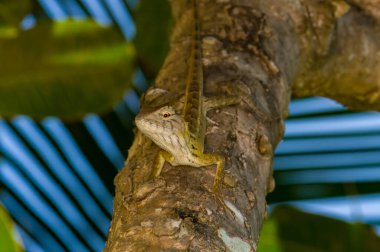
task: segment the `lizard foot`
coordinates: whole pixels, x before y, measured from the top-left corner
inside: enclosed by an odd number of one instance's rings
[[[234,220],[236,217],[235,213],[231,210],[225,202],[221,194],[220,195],[219,187],[217,191],[216,192],[214,187],[214,194],[215,200],[217,205],[222,207],[223,211],[228,213]]]

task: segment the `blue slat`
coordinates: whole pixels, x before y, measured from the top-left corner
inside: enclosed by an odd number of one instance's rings
[[[303,200],[293,201],[286,203],[300,208],[302,210],[317,214],[321,214],[346,221],[363,222],[371,222],[374,220],[378,220],[379,216],[380,202],[380,193],[374,194],[360,195],[350,196],[329,198],[308,200]],[[272,204],[274,206],[280,204]]]
[[[369,151],[346,153],[335,153],[317,154],[313,154],[290,156],[285,156],[275,157],[274,166],[276,170],[301,169],[325,168],[330,167],[336,167],[359,166],[376,165],[380,164],[380,150],[376,150],[374,151]]]
[[[6,162],[2,162],[0,171],[1,175],[0,178],[2,183],[8,186],[15,194],[19,196],[22,201],[27,205],[29,209],[49,226],[65,243],[70,248],[74,251],[87,251],[83,244],[79,241],[75,235],[65,223],[61,219],[54,210],[50,208],[46,202],[38,192],[34,190],[30,184],[21,173],[17,172],[10,164]]]
[[[134,85],[139,92],[144,92],[149,86],[149,84],[144,75],[141,69],[139,68],[137,68],[134,73],[133,76],[133,81]]]
[[[286,137],[290,138],[293,137],[324,136],[336,135],[351,134],[361,134],[380,133],[380,113],[374,112],[364,112],[360,113],[356,113],[340,115],[328,116],[321,117],[315,118],[293,119],[288,119],[285,124],[286,128]]]
[[[46,250],[41,247],[40,244],[39,244],[25,232],[24,232],[22,228],[17,228],[17,233],[21,235],[23,245],[25,249],[25,252],[45,252]]]
[[[81,183],[80,181],[66,164],[56,151],[54,147],[42,133],[31,119],[25,116],[19,116],[12,120],[12,123],[23,135],[40,155],[52,171],[76,200],[84,211],[97,226],[102,230],[104,235],[106,235],[109,227],[109,220],[103,213],[97,204],[87,190]]]
[[[68,17],[67,15],[60,5],[58,1],[54,0],[38,0],[40,4],[43,8],[48,16],[52,19],[57,20],[62,20],[67,18]]]
[[[4,121],[0,120],[0,142],[2,143],[0,151],[6,155],[15,159],[15,161],[19,166],[40,189],[59,210],[61,210],[61,214],[76,228],[85,239],[94,235],[94,241],[90,244],[95,247],[99,245],[102,241],[102,240],[97,234],[92,231],[87,222],[72,202],[52,178],[47,175],[41,165],[9,128]],[[83,232],[84,229],[87,232]],[[17,186],[22,186],[21,184]],[[13,189],[18,189],[18,187]]]
[[[111,216],[112,212],[113,198],[100,178],[94,170],[94,169],[79,147],[70,133],[64,125],[61,120],[51,117],[43,119],[42,124],[44,128],[54,140],[58,145],[65,156],[77,173],[79,174],[91,191],[108,212]]]
[[[28,231],[33,234],[36,238],[36,242],[38,242],[41,246],[45,248],[45,251],[51,251],[62,252],[66,251],[50,233],[50,232],[43,227],[37,220],[26,211],[24,207],[19,204],[13,197],[7,193],[4,192],[0,194],[0,199],[10,213],[13,219],[22,224],[26,229]]]
[[[342,105],[333,100],[327,98],[321,97],[310,97],[312,98],[307,98],[294,100],[290,103],[289,108],[289,112],[290,116],[301,116],[331,112],[335,112],[346,111],[347,109]]]
[[[69,16],[74,18],[75,19],[83,19],[87,17],[86,13],[84,11],[80,5],[78,4],[76,0],[64,0],[60,2],[62,3],[61,4],[65,6],[66,10],[68,10],[68,14]]]
[[[380,182],[380,165],[373,167],[363,167],[349,168],[339,169],[317,170],[301,171],[289,172],[285,174],[277,174],[277,178],[279,182],[279,184],[284,185],[308,184],[319,183],[351,183]]]
[[[136,32],[134,22],[131,16],[126,7],[123,3],[122,0],[105,0],[105,2],[110,10],[118,25],[127,40],[132,40]]]
[[[137,114],[139,111],[140,104],[138,95],[136,93],[134,90],[130,90],[128,91],[127,91],[123,98],[123,99],[127,105],[130,110],[135,114]]]
[[[100,117],[94,114],[90,114],[85,117],[83,121],[86,128],[89,131],[101,150],[102,150],[117,169],[121,169],[124,165],[124,158],[118,147],[107,128],[104,124]]]
[[[327,137],[319,138],[292,139],[286,139],[282,142],[280,144],[276,150],[276,155],[284,155],[302,153],[334,152],[339,151],[365,150],[368,149],[380,149],[380,134],[378,135],[366,135],[344,136]]]
[[[81,0],[81,1],[88,11],[92,16],[98,23],[108,25],[112,24],[112,20],[111,18],[106,11],[102,6],[99,0]]]

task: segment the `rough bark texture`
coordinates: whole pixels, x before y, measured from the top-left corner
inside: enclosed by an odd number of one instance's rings
[[[225,211],[215,199],[211,189],[215,167],[199,168],[179,166],[174,168],[166,164],[160,177],[153,179],[149,178],[158,149],[152,142],[138,132],[123,170],[118,175],[115,180],[116,191],[112,224],[109,233],[105,251],[256,251],[260,229],[266,214],[266,195],[274,186],[272,179],[273,153],[284,132],[283,123],[291,93],[291,84],[296,80],[294,90],[298,96],[332,93],[331,97],[342,100],[361,101],[354,93],[335,87],[342,77],[365,80],[363,88],[379,88],[379,70],[375,73],[361,72],[357,64],[350,64],[347,45],[352,45],[357,56],[361,55],[362,62],[378,67],[379,61],[359,50],[376,50],[378,42],[373,41],[375,32],[375,21],[368,22],[370,10],[362,12],[357,8],[350,10],[342,1],[300,0],[202,0],[200,5],[202,22],[202,41],[206,96],[221,95],[225,87],[233,84],[242,95],[244,101],[237,106],[225,107],[209,113],[205,152],[220,153],[226,157],[225,176],[221,192],[230,211]],[[143,103],[142,110],[150,110],[154,106],[158,107],[183,95],[191,38],[191,1],[172,0],[173,14],[176,20],[176,26],[172,35],[170,52],[156,80],[155,87],[166,89],[173,94],[157,98],[153,103]],[[354,45],[355,32],[359,32],[361,41],[366,41],[368,46]],[[330,75],[336,76],[329,84],[321,82],[320,78],[330,79]],[[314,78],[316,70],[321,77]],[[333,68],[332,64],[343,64]],[[351,28],[352,23],[359,25]],[[374,104],[373,100],[366,105]]]

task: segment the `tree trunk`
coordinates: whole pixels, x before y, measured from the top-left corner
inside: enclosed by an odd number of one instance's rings
[[[365,25],[367,30],[361,32],[361,42],[367,42],[366,46],[357,46],[355,52],[366,60],[366,68],[376,67],[377,71],[366,75],[357,70],[354,81],[367,79],[365,88],[379,92],[379,55],[373,60],[379,42],[372,40],[379,34],[374,16],[370,18],[371,11],[364,11],[356,7],[348,12],[349,7],[341,1],[301,0],[201,0],[200,5],[205,93],[205,97],[223,95],[231,84],[242,96],[242,104],[222,108],[209,112],[205,153],[218,153],[227,157],[221,193],[228,209],[223,208],[215,199],[212,189],[215,167],[200,168],[183,166],[172,167],[166,163],[161,175],[154,179],[150,179],[154,161],[159,149],[138,131],[123,170],[115,178],[116,191],[112,224],[109,233],[105,251],[256,251],[260,229],[266,215],[266,194],[273,189],[272,171],[274,150],[284,134],[283,120],[286,116],[292,87],[299,96],[331,93],[330,97],[346,101],[347,105],[361,107],[380,102],[376,95],[368,104],[355,102],[355,90],[349,96],[349,90],[340,91],[339,78],[345,74],[354,75],[350,68],[357,69],[357,64],[345,59],[350,57],[345,46],[355,41],[351,33]],[[190,53],[192,21],[191,2],[182,0],[172,0],[171,4],[176,24],[172,34],[170,51],[153,87],[167,90],[170,94],[143,100],[142,111],[149,110],[179,99],[184,92],[188,58]],[[328,85],[313,77],[316,71],[328,80],[330,74],[334,74],[333,85]],[[338,62],[343,65],[334,69],[323,69],[331,67]],[[352,1],[356,6],[360,6],[360,0]],[[359,49],[367,50],[364,56]]]

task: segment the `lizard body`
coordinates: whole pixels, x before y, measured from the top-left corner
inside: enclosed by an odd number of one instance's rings
[[[216,164],[217,168],[213,188],[216,193],[219,188],[219,183],[222,177],[224,166],[224,157],[217,154],[209,154],[203,153],[204,149],[204,142],[206,127],[206,116],[207,110],[216,107],[239,103],[238,97],[227,97],[219,99],[208,99],[203,96],[203,76],[201,42],[200,19],[198,11],[198,0],[193,0],[193,30],[190,57],[188,63],[188,70],[186,82],[186,88],[182,110],[179,114],[173,106],[165,106],[160,108],[153,112],[145,114],[139,114],[136,118],[136,124],[140,131],[150,138],[156,144],[163,149],[159,153],[153,175],[158,177],[166,160],[173,166],[182,165],[187,165],[195,167],[202,167]]]

